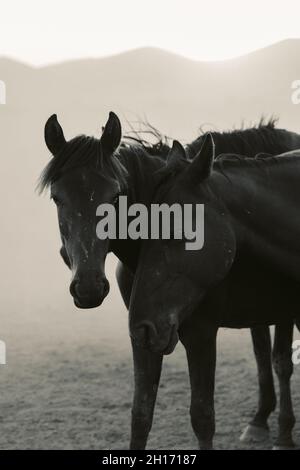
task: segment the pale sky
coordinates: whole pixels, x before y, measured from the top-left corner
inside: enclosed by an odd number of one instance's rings
[[[220,60],[235,57],[284,39],[300,37],[300,4],[299,0],[171,0],[0,0],[0,55],[9,56],[36,65],[41,65],[73,58],[100,57],[139,47],[150,46],[163,48],[196,60]]]

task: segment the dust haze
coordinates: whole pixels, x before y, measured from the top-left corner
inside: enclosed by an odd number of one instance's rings
[[[300,78],[300,40],[289,40],[233,60],[214,62],[197,62],[157,49],[140,49],[102,59],[72,61],[41,68],[33,68],[6,58],[0,58],[0,79],[5,82],[7,91],[6,105],[0,105],[1,207],[1,339],[7,343],[7,366],[0,366],[0,419],[1,425],[0,448],[126,448],[128,444],[132,390],[132,371],[126,312],[114,279],[116,260],[111,254],[107,260],[107,271],[111,286],[111,293],[100,308],[86,311],[75,309],[69,290],[70,273],[59,256],[60,242],[55,208],[48,195],[39,197],[34,190],[40,173],[50,157],[43,139],[44,124],[51,114],[57,113],[67,139],[79,134],[99,135],[111,109],[120,116],[125,133],[138,118],[146,119],[166,135],[187,142],[196,137],[201,129],[224,130],[257,123],[262,115],[279,117],[278,126],[300,132],[300,106],[293,105],[291,99],[293,81]],[[248,331],[222,331],[219,335],[218,363],[216,381],[217,448],[243,448],[237,439],[256,407],[257,395],[256,368]],[[166,359],[149,448],[193,448],[195,444],[189,421],[189,389],[187,369],[182,348],[178,346],[174,354]],[[295,404],[300,404],[300,370],[296,367],[293,382]],[[295,440],[300,442],[299,416],[295,431]],[[276,414],[271,423],[276,432]]]

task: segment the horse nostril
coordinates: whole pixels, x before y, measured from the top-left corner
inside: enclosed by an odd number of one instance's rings
[[[69,289],[72,296],[76,299],[80,299],[84,301],[93,299],[93,301],[100,301],[102,302],[107,295],[109,291],[110,286],[106,278],[100,278],[96,279],[96,277],[91,278],[77,278],[76,276],[70,284],[70,288]]]

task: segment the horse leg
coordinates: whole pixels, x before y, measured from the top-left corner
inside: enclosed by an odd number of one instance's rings
[[[268,326],[258,326],[251,328],[251,333],[254,351],[257,364],[258,373],[259,393],[258,408],[254,417],[250,422],[242,434],[240,440],[243,442],[260,442],[269,438],[269,434],[268,419],[271,413],[275,410],[276,404],[276,396],[272,368],[271,351],[272,353],[270,331]]]
[[[130,449],[138,450],[139,449],[145,449],[149,433],[151,429],[154,409],[161,372],[163,355],[155,354],[136,346],[132,343],[134,370],[134,396],[132,410],[131,430]],[[116,276],[121,295],[128,310],[129,307],[131,294],[134,277],[133,273],[123,264],[120,261],[117,266]]]
[[[274,449],[284,449],[293,448],[295,445],[292,438],[292,432],[295,422],[295,418],[293,410],[290,385],[290,381],[293,371],[292,354],[293,326],[293,322],[277,325],[276,324],[275,332],[275,336],[273,352],[273,363],[275,371],[279,381],[280,397],[280,409],[278,422],[279,426],[279,434],[275,444]]]
[[[198,440],[200,450],[207,450],[213,448],[213,439],[215,431],[214,390],[215,378],[216,356],[216,345],[217,327],[209,324],[203,324],[195,325],[195,321],[190,321],[184,323],[180,329],[179,334],[186,351],[188,363],[191,387],[191,400],[190,411],[192,427]]]
[[[134,367],[134,373],[135,385],[132,411],[131,434],[130,449],[135,450],[145,449],[147,441],[152,425],[154,409],[161,372],[163,355],[154,353],[138,347],[132,344]]]
[[[119,289],[123,300],[127,309],[129,309],[130,299],[134,279],[134,275],[123,263],[119,261],[117,265],[116,272],[116,277]]]

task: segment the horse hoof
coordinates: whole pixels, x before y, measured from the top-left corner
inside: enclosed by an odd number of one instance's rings
[[[272,450],[293,450],[297,449],[297,448],[293,440],[288,438],[284,441],[286,442],[282,441],[281,443],[277,441],[273,446]]]
[[[240,438],[240,441],[246,443],[254,443],[263,442],[269,440],[269,430],[266,428],[261,427],[250,424],[245,428],[245,429]]]
[[[295,446],[286,446],[274,445],[272,448],[272,450],[295,450]]]
[[[213,446],[212,442],[200,441],[199,442],[199,448],[200,452],[202,450],[213,450]]]

